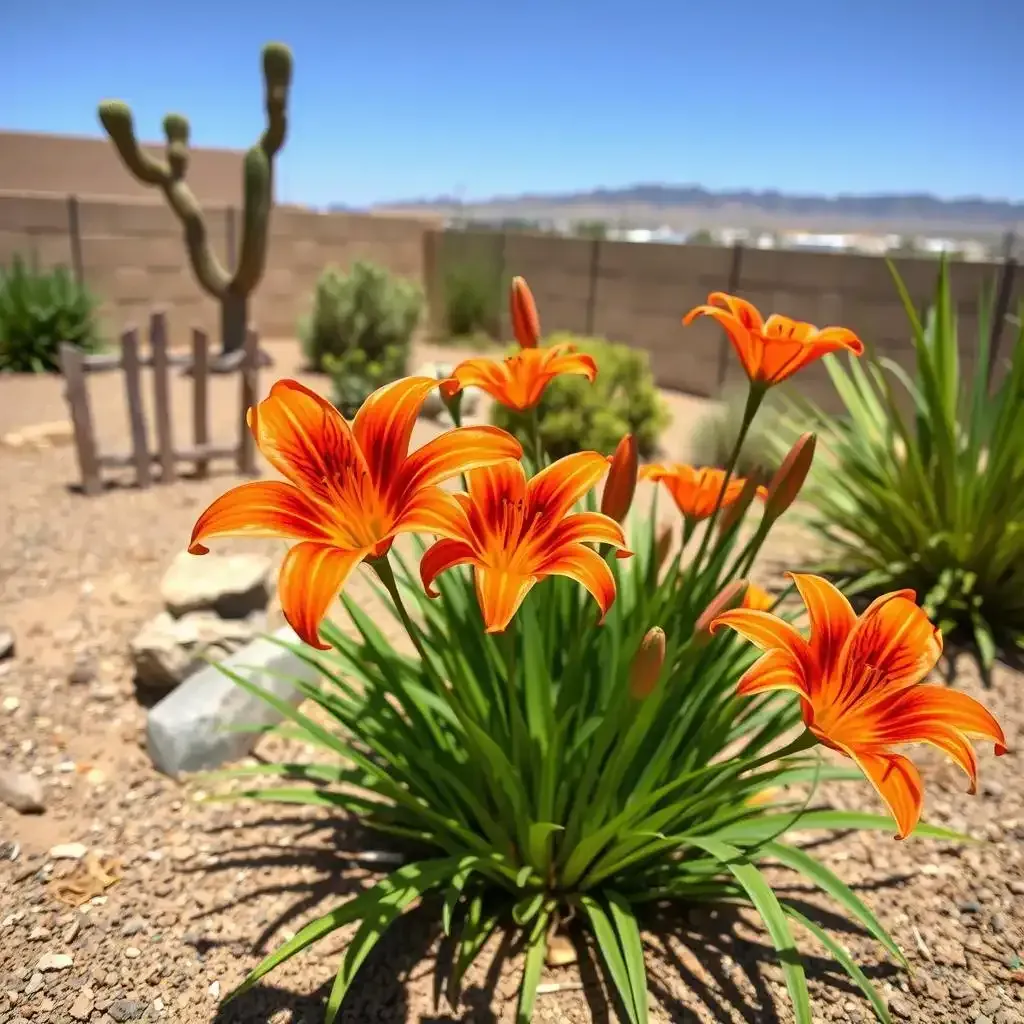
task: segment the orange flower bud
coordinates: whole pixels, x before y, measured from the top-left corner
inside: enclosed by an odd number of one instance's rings
[[[774,605],[775,601],[774,597],[758,585],[751,583],[747,589],[742,602],[741,607],[746,609],[767,611]]]
[[[613,456],[609,458],[610,468],[602,496],[601,512],[620,523],[624,520],[632,504],[638,475],[638,450],[636,440],[632,434],[627,434],[620,441]]]
[[[745,480],[743,489],[736,501],[722,509],[719,514],[718,527],[719,536],[724,535],[739,520],[743,517],[756,496],[765,497],[765,488],[759,485],[756,475],[752,475]]]
[[[629,678],[629,691],[632,698],[639,700],[647,698],[655,689],[665,660],[666,638],[663,629],[659,627],[653,627],[645,635],[634,657]]]
[[[521,348],[537,348],[540,338],[540,324],[536,305],[529,286],[523,277],[516,276],[512,279],[510,291],[510,310],[513,332]]]
[[[711,625],[718,616],[726,612],[742,605],[749,584],[746,579],[736,579],[727,584],[708,605],[695,624],[694,631],[694,642],[702,646],[710,640],[712,635]]]
[[[811,466],[816,445],[816,436],[812,433],[805,433],[798,439],[790,450],[770,483],[766,500],[766,515],[772,519],[777,518],[791,506],[804,483]]]

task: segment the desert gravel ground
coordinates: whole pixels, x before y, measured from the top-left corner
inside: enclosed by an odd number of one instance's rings
[[[0,665],[0,766],[35,775],[44,787],[46,813],[23,817],[0,804],[0,1023],[167,1021],[177,1024],[318,1022],[345,936],[331,940],[275,972],[255,992],[226,1007],[220,1000],[262,956],[339,898],[370,883],[378,868],[364,859],[383,845],[355,823],[308,811],[236,804],[196,805],[192,790],[153,771],[143,748],[144,713],[135,698],[127,652],[128,639],[159,607],[157,583],[203,507],[236,480],[227,472],[141,491],[119,485],[87,500],[68,489],[77,473],[71,447],[0,452],[0,621],[16,634],[16,657]],[[1006,727],[1012,753],[1000,760],[982,752],[982,792],[970,799],[955,769],[924,750],[929,820],[968,831],[985,841],[966,846],[917,840],[899,844],[883,834],[808,837],[826,863],[857,887],[906,952],[915,970],[909,977],[885,962],[875,944],[829,915],[824,902],[809,894],[819,921],[835,929],[888,999],[894,1018],[927,1024],[1024,1024],[1024,797],[1020,749],[1024,741],[1024,677],[1002,667],[984,698]],[[653,1021],[767,1022],[792,1020],[778,967],[749,916],[685,909],[647,924]],[[431,913],[418,910],[379,947],[361,971],[342,1018],[348,1022],[512,1021],[520,960],[497,941],[468,980],[464,1002],[456,1009],[434,999],[432,971],[439,940]],[[584,963],[545,971],[536,1020],[566,1022],[611,1021],[595,971]],[[0,378],[0,433],[66,416],[58,380]],[[817,1021],[868,1021],[868,1006],[810,938],[804,937]],[[57,844],[82,844],[117,880],[78,910],[57,900],[58,883],[85,862],[47,857]],[[118,377],[96,380],[100,438],[115,445],[125,433]],[[676,420],[665,445],[681,456],[701,401],[670,395]],[[767,583],[806,542],[790,527],[765,554],[759,576]],[[230,437],[238,410],[233,381],[214,383],[215,434]],[[836,805],[877,808],[868,785],[842,784],[823,794]],[[270,345],[279,375],[296,373],[299,358],[293,344]],[[980,696],[978,676],[964,658],[956,685]],[[415,440],[426,439],[437,428],[422,421]],[[175,383],[175,401],[187,402],[187,384]],[[253,544],[248,547],[279,553],[283,545]],[[420,347],[418,358],[436,358],[439,352]]]

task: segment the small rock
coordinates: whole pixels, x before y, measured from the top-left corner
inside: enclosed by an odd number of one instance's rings
[[[12,630],[8,627],[4,626],[0,626],[0,661],[6,660],[14,657],[16,648],[14,635]]]
[[[998,912],[993,914],[990,922],[990,926],[993,932],[998,933],[1004,932],[1006,930],[1008,922],[1006,916],[1003,914]]]
[[[977,901],[970,900],[961,902],[958,906],[961,913],[968,914],[978,914],[981,910],[981,906]]]
[[[1024,881],[1011,880],[1008,885],[1010,892],[1015,895],[1024,895]]]
[[[888,1006],[891,1013],[898,1018],[912,1019],[914,1015],[914,1008],[904,996],[900,995],[893,995],[888,1002]]]
[[[222,617],[240,619],[255,611],[264,610],[269,602],[269,587],[273,564],[268,557],[256,554],[206,555],[200,558],[183,552],[173,562],[163,577],[160,590],[166,609],[175,617],[198,611],[211,611]]]
[[[4,860],[14,862],[19,858],[21,850],[20,843],[8,840],[0,843],[0,860]]]
[[[215,980],[215,981],[211,983],[208,989],[209,995],[214,999],[219,999],[220,995],[220,982]]]
[[[110,1017],[119,1024],[141,1019],[147,1008],[147,1004],[138,1000],[124,999],[119,999],[111,1003],[107,1010]]]
[[[193,848],[186,845],[175,847],[171,850],[171,856],[173,860],[180,862],[186,861],[190,859],[194,856],[195,852]]]
[[[20,699],[15,696],[11,695],[4,698],[3,703],[3,710],[10,713],[17,711],[20,707]]]
[[[73,958],[70,954],[48,952],[43,954],[37,963],[36,970],[40,972],[46,972],[67,969],[73,965]]]
[[[127,946],[124,951],[124,956],[128,959],[138,959],[141,955],[141,951],[139,948],[132,946]]]
[[[30,941],[48,941],[52,934],[49,929],[48,929],[40,925],[33,928],[30,932],[28,937]]]
[[[81,860],[89,850],[83,843],[75,842],[76,843],[59,844],[50,848],[48,855],[49,859],[54,860]]]
[[[984,1013],[978,1013],[973,1019],[973,1024],[993,1024],[993,1019]]]
[[[106,780],[106,775],[100,768],[92,768],[85,774],[86,781],[95,786],[102,785]]]
[[[63,934],[62,940],[65,945],[70,945],[76,938],[80,929],[80,923],[77,917],[68,924]]]
[[[44,985],[44,981],[43,974],[38,970],[31,975],[24,990],[25,995],[30,996],[41,990]]]
[[[68,675],[68,681],[71,685],[78,686],[87,685],[95,679],[96,675],[96,664],[92,659],[85,657],[81,657],[77,659],[75,664]]]
[[[137,916],[129,917],[122,925],[120,934],[124,937],[130,937],[146,930],[148,926],[145,920]]]
[[[74,1020],[83,1021],[88,1020],[93,1011],[94,1005],[94,998],[92,990],[86,986],[79,993],[69,1010],[69,1014]]]
[[[43,789],[37,778],[30,774],[0,769],[0,801],[20,813],[41,813],[45,808]]]
[[[981,790],[984,795],[990,797],[997,798],[1003,795],[1004,791],[1003,785],[995,780],[987,779],[983,779],[981,786]]]
[[[34,448],[40,450],[69,443],[74,438],[74,430],[71,421],[61,420],[29,425],[3,435],[2,442],[4,446],[15,449],[26,448]]]

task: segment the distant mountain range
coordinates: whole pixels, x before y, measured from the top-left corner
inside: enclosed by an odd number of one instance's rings
[[[775,190],[761,191],[745,190],[717,192],[691,185],[638,184],[630,187],[561,194],[528,194],[462,201],[448,196],[379,205],[389,210],[427,211],[478,218],[581,219],[628,220],[634,226],[688,228],[725,226],[833,230],[885,228],[897,231],[951,230],[958,234],[976,232],[991,234],[1024,227],[1024,202],[968,197],[944,199],[927,194],[894,194],[822,196],[786,194]]]

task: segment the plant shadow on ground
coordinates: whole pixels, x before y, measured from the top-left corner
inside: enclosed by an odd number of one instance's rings
[[[641,919],[649,960],[648,989],[673,1022],[698,1022],[698,1003],[716,1020],[739,1019],[752,1024],[773,1024],[781,1019],[765,968],[778,962],[771,944],[751,937],[750,916],[740,906],[678,904],[652,908]],[[366,850],[415,856],[414,852],[366,830],[355,821],[276,814],[253,821],[251,828],[288,830],[292,842],[282,851],[263,842],[229,847],[215,865],[187,870],[191,873],[280,867],[316,871],[314,880],[263,885],[230,902],[209,907],[194,923],[193,931],[202,932],[202,919],[229,912],[233,906],[293,891],[298,898],[266,924],[247,950],[250,955],[264,955],[279,944],[271,939],[280,928],[299,929],[325,899],[336,903],[371,884],[363,872],[353,878],[351,868],[387,871],[363,854],[341,855],[338,850]],[[410,1009],[409,982],[432,974],[432,1012],[423,1013],[423,998],[417,999],[420,1024],[451,1024],[460,1020],[497,1024],[493,1006],[504,968],[521,950],[509,934],[501,937],[490,960],[483,954],[484,974],[470,972],[458,1007],[452,1008],[444,997],[451,944],[441,933],[438,907],[429,900],[403,917],[401,926],[389,929],[364,963],[339,1018],[339,1023],[406,1021]],[[325,961],[323,985],[305,995],[274,984],[274,972],[237,1000],[220,1006],[212,1024],[266,1024],[287,1009],[293,1024],[320,1023],[337,964]],[[594,1024],[611,1024],[624,1018],[601,976],[593,947],[575,927],[570,932],[578,953],[577,964],[567,970],[577,974]],[[776,891],[811,919],[840,938],[868,936],[859,926],[819,905],[820,894],[810,886],[780,883]],[[809,980],[846,997],[861,998],[859,991],[833,960],[810,953],[804,941],[802,958]],[[872,980],[895,976],[896,966],[881,960],[861,967]],[[899,886],[912,876],[894,876],[853,887],[861,892]],[[240,956],[239,942],[197,938],[194,944],[200,955],[219,945],[231,945]],[[827,846],[843,836],[839,833],[804,844],[804,849]],[[210,834],[240,831],[226,825],[210,829]],[[681,1001],[679,981],[692,999]],[[516,998],[506,984],[501,998]]]
[[[146,489],[163,483],[159,466],[154,462],[151,468],[150,484],[144,489],[138,484],[133,467],[106,472],[101,476],[99,497],[108,493]],[[228,480],[237,477],[238,471],[233,457],[212,458],[207,470],[203,475],[193,466],[177,467],[174,482],[204,481],[221,478]],[[81,480],[72,480],[65,485],[66,490],[75,496],[84,497],[85,493]]]

